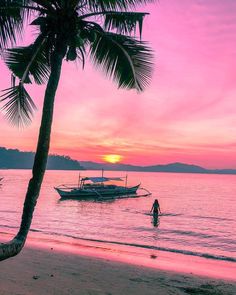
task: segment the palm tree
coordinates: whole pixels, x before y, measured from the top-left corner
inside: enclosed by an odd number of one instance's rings
[[[134,12],[138,4],[145,4],[154,0],[31,0],[0,0],[0,50],[6,63],[12,74],[12,84],[10,88],[4,90],[1,100],[4,104],[2,108],[7,118],[12,124],[23,125],[31,122],[35,105],[26,89],[25,84],[34,82],[38,84],[47,83],[46,88],[40,129],[32,173],[32,177],[29,182],[24,204],[21,224],[17,235],[9,242],[0,244],[0,261],[18,254],[24,246],[32,220],[34,210],[39,194],[45,171],[49,149],[51,128],[53,116],[54,100],[60,77],[63,60],[72,61],[79,60],[83,66],[88,55],[94,64],[99,67],[122,88],[135,89],[142,91],[149,82],[152,70],[151,51],[144,42],[135,37],[135,31],[137,27],[141,37],[143,20],[147,13]],[[28,46],[8,49],[23,32],[23,27],[26,22],[37,29],[37,36],[32,44]]]

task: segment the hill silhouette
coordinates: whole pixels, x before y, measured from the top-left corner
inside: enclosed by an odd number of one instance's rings
[[[33,164],[34,155],[36,155],[32,152],[22,152],[16,149],[7,149],[3,147],[0,147],[0,169],[31,169]],[[47,170],[83,170],[84,168],[80,165],[78,161],[74,160],[67,156],[51,155],[48,157]]]
[[[80,161],[80,163],[85,169],[92,170],[102,170],[102,169],[110,171],[130,171],[153,172],[162,172],[185,173],[193,173],[216,174],[236,174],[236,169],[206,169],[197,165],[180,163],[179,162],[162,165],[142,166],[138,166],[123,164],[100,163],[93,162],[89,161]]]
[[[88,161],[79,161],[72,159],[68,156],[50,155],[48,159],[47,170],[101,170],[103,169],[109,171],[129,171],[152,172],[162,172],[185,173],[193,173],[216,174],[236,174],[236,169],[206,169],[197,165],[180,163],[179,162],[162,165],[142,166],[138,166],[126,164],[99,163]],[[33,164],[34,152],[22,152],[17,149],[7,149],[4,147],[0,147],[0,169],[31,169]]]

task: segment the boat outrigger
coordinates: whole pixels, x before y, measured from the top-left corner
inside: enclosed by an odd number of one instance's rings
[[[96,199],[106,197],[111,197],[135,195],[137,191],[140,187],[140,184],[133,186],[127,186],[127,177],[100,177],[79,177],[79,181],[77,186],[67,185],[61,185],[54,188],[59,194],[61,198],[75,198],[79,199],[94,198]],[[125,181],[125,186],[117,185],[113,184],[109,184],[109,182],[114,181]],[[150,194],[148,191],[148,195]]]

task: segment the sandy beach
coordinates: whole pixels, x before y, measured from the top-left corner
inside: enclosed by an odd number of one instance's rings
[[[0,281],[0,295],[25,295],[32,294],[37,295],[58,294],[83,294],[94,295],[102,294],[106,295],[127,294],[164,294],[174,294],[231,295],[236,294],[236,281],[233,269],[235,264],[229,263],[216,262],[209,259],[200,259],[193,261],[191,257],[182,257],[177,254],[174,262],[168,253],[169,263],[167,257],[160,257],[158,261],[155,256],[146,258],[132,255],[120,249],[108,249],[93,245],[66,243],[58,241],[53,243],[49,241],[39,244],[39,240],[35,239],[30,239],[22,252],[17,256],[8,260],[1,262]],[[188,262],[184,264],[184,260]],[[202,269],[202,275],[200,275]]]

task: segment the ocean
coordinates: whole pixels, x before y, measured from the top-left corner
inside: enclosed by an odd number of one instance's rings
[[[159,250],[184,254],[192,256],[201,256],[206,258],[236,262],[236,175],[220,175],[168,173],[128,172],[128,185],[134,185],[141,182],[141,186],[153,193],[149,197],[125,198],[96,201],[61,200],[54,187],[63,184],[74,184],[78,182],[79,172],[83,176],[101,176],[101,171],[47,171],[34,215],[31,231],[43,234],[50,240],[66,237],[78,240],[91,241],[108,245],[121,245],[130,247],[137,252],[142,249],[151,249],[152,253]],[[25,193],[31,173],[29,170],[0,170],[0,177],[4,177],[0,190],[0,233],[16,234],[20,222]],[[155,198],[158,198],[162,213],[155,223],[149,212]],[[104,175],[114,177],[125,176],[126,172],[114,172],[106,171]]]

